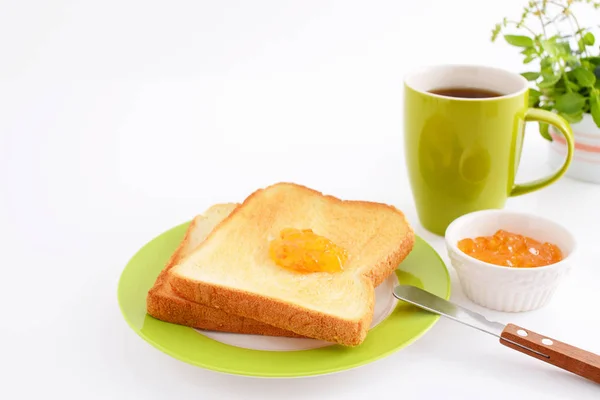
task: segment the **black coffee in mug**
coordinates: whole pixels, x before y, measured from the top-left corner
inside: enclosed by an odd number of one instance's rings
[[[451,87],[447,88],[443,88],[435,89],[429,91],[430,93],[439,95],[443,96],[459,98],[489,98],[502,96],[503,94],[498,92],[486,89],[466,87]]]

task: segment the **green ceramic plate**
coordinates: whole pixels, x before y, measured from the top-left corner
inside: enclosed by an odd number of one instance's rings
[[[349,369],[369,363],[388,355],[410,344],[432,327],[440,317],[420,310],[406,303],[394,300],[388,312],[376,326],[370,330],[366,339],[359,347],[347,348],[337,345],[329,345],[303,350],[257,350],[256,348],[269,348],[269,342],[265,347],[265,341],[287,341],[284,348],[294,341],[312,341],[308,339],[276,338],[248,335],[237,335],[233,340],[219,340],[236,335],[224,333],[206,335],[194,329],[160,321],[147,315],[145,305],[147,292],[170,256],[182,239],[189,222],[169,230],[148,243],[134,255],[125,268],[120,278],[118,290],[118,301],[125,319],[132,329],[145,340],[162,351],[184,362],[211,370],[240,375],[268,377],[295,377],[325,374]],[[421,238],[417,237],[413,251],[399,266],[396,272],[398,281],[420,287],[446,299],[450,297],[450,279],[445,265],[436,252]],[[259,343],[254,349],[232,345],[241,336]],[[381,302],[378,294],[377,303]]]

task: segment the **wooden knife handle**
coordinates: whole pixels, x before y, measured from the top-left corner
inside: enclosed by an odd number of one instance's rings
[[[600,356],[595,354],[539,334],[532,331],[513,324],[508,324],[502,332],[500,342],[504,345],[518,351],[566,370],[600,384]]]

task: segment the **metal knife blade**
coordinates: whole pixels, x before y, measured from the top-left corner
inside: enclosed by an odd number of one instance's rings
[[[396,298],[402,300],[431,312],[438,314],[474,328],[494,336],[501,338],[501,335],[506,325],[494,321],[490,321],[482,315],[467,309],[461,307],[433,294],[414,286],[406,285],[399,285],[394,288],[393,293]]]
[[[505,325],[498,322],[490,321],[482,315],[454,304],[438,296],[416,287],[407,285],[397,285],[393,291],[393,295],[397,298],[421,308],[448,318],[499,338],[500,343],[508,347],[598,383],[600,383],[600,356],[568,344],[552,339],[543,336],[530,330],[526,330],[514,324]]]

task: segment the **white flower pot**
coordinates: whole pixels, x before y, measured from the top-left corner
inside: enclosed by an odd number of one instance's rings
[[[600,129],[595,124],[590,114],[585,114],[583,119],[578,123],[571,124],[575,140],[575,149],[572,161],[565,175],[573,179],[600,184]],[[566,146],[563,136],[559,133],[551,126],[549,130],[553,140],[550,144],[549,157],[549,162],[554,168],[558,168],[562,165],[566,155]]]

